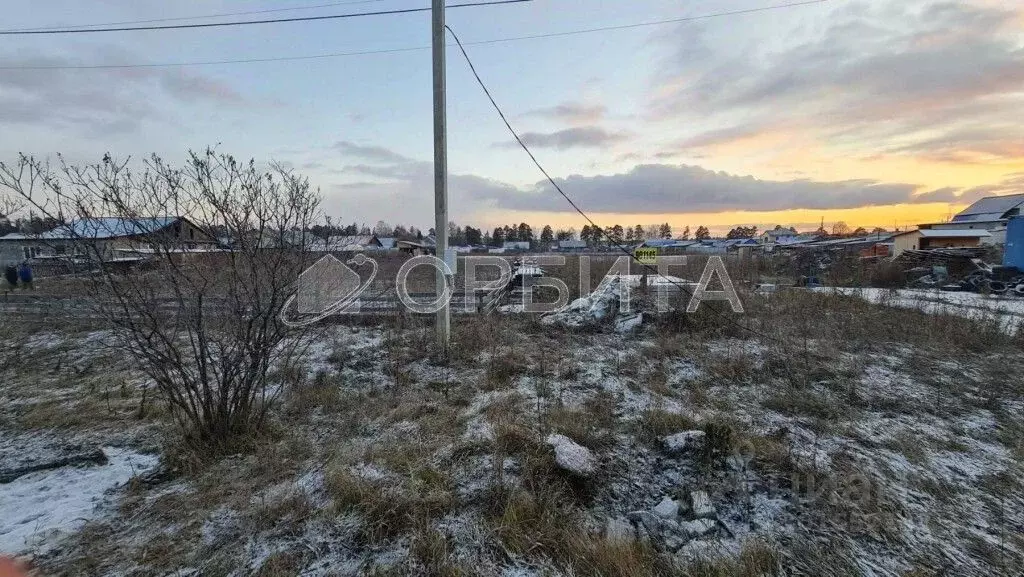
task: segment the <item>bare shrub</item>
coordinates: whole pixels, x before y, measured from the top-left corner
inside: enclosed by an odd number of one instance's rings
[[[183,167],[173,167],[154,155],[142,163],[141,173],[107,156],[99,163],[81,168],[61,162],[59,170],[25,155],[13,166],[0,163],[0,186],[57,222],[67,253],[85,261],[92,273],[84,277],[91,308],[115,329],[124,350],[153,381],[187,439],[195,446],[229,448],[234,438],[262,428],[269,409],[289,383],[272,381],[269,374],[288,375],[306,346],[301,334],[290,335],[278,316],[287,301],[298,273],[307,265],[305,252],[284,249],[286,232],[307,229],[316,216],[319,199],[306,180],[275,164],[267,171],[210,150],[191,154]],[[196,253],[196,245],[213,246],[212,240],[226,236],[232,240],[230,250]],[[122,255],[134,255],[143,261],[139,270],[125,270]],[[116,229],[129,246],[116,246],[108,240]]]

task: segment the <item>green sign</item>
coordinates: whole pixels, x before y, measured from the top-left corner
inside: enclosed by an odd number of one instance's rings
[[[634,257],[639,263],[652,265],[656,264],[658,252],[656,248],[637,248],[634,252]]]

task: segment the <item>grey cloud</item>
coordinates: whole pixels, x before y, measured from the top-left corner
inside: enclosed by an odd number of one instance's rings
[[[209,77],[177,71],[164,72],[160,77],[160,82],[168,93],[182,100],[197,98],[235,103],[244,101],[243,96],[231,87],[224,83]]]
[[[342,215],[357,214],[371,215],[380,214],[381,206],[388,206],[388,219],[395,222],[413,222],[421,226],[427,222],[424,215],[433,215],[433,163],[414,161],[390,167],[361,165],[351,168],[356,172],[383,180],[351,182],[335,184],[327,187],[323,205],[329,213]],[[498,203],[494,200],[517,194],[517,189],[511,185],[475,175],[459,174],[450,174],[448,183],[450,207],[450,216],[453,220],[473,222],[482,218],[482,212]]]
[[[369,145],[361,145],[348,141],[340,141],[334,144],[333,148],[344,155],[358,158],[369,162],[392,163],[402,163],[411,161],[411,159],[403,155],[384,147]]]
[[[749,124],[735,125],[730,127],[706,131],[684,139],[674,144],[672,149],[687,151],[731,142],[756,135],[769,126],[765,123],[751,123]],[[669,151],[661,153],[668,157],[677,155],[677,152]]]
[[[567,102],[553,106],[534,110],[527,113],[527,115],[536,116],[558,120],[571,123],[586,123],[591,124],[601,120],[606,116],[608,111],[607,106],[601,105],[590,105],[578,102]]]
[[[77,129],[90,136],[124,133],[137,130],[143,121],[164,118],[170,114],[160,99],[186,104],[202,101],[242,101],[242,96],[216,79],[174,70],[139,68],[133,69],[63,70],[43,69],[49,67],[81,65],[78,55],[20,53],[0,55],[0,67],[11,67],[0,75],[0,123],[11,125],[42,125],[52,127]],[[130,54],[113,47],[94,47],[80,60],[102,64],[119,64],[133,60]]]
[[[946,159],[964,162],[971,160],[964,155],[964,151],[979,153],[999,159],[1014,159],[1024,157],[1024,139],[1021,127],[1011,121],[1001,125],[991,125],[984,128],[976,126],[952,129],[939,136],[889,148],[887,152],[900,153],[923,154],[939,159]]]
[[[938,202],[946,202],[944,203],[956,202],[960,199],[957,193],[961,190],[955,187],[944,187],[942,188],[918,194],[913,196],[913,201],[917,203]]]
[[[628,139],[627,135],[620,132],[611,132],[597,126],[589,126],[564,129],[550,133],[528,132],[521,134],[521,138],[529,146],[541,148],[552,148],[558,150],[563,150],[571,148],[605,148]],[[515,142],[504,142],[496,145],[507,148],[513,148],[519,145]]]
[[[432,171],[432,163],[415,161],[404,162],[386,165],[364,164],[349,165],[344,168],[344,172],[353,173],[385,179],[397,180],[408,179],[414,179],[427,170]]]
[[[963,192],[962,198],[970,201],[989,196],[1000,196],[1010,194],[1018,194],[1024,191],[1024,173],[1016,173],[1009,176],[999,183],[995,184],[971,188]]]
[[[555,181],[586,211],[622,213],[713,212],[740,210],[769,211],[803,208],[827,210],[915,202],[916,185],[899,183],[881,183],[870,180],[853,180],[834,182],[821,182],[808,180],[772,181],[711,171],[696,166],[651,164],[637,166],[625,173],[596,176],[572,176]],[[545,180],[529,191],[504,195],[492,199],[502,208],[522,210],[569,211],[570,207]]]
[[[831,13],[814,39],[794,42],[781,49],[771,43],[749,46],[726,58],[708,62],[676,55],[666,63],[652,103],[654,118],[700,115],[729,118],[742,114],[761,127],[784,126],[791,121],[812,121],[820,134],[837,143],[868,141],[868,145],[887,149],[898,135],[904,144],[907,136],[917,131],[930,132],[917,146],[891,152],[895,154],[916,154],[932,151],[931,145],[941,147],[966,125],[982,131],[1005,123],[1005,118],[1024,115],[1024,50],[1017,36],[1021,13],[990,5],[942,1],[873,3],[864,1],[846,3]],[[724,132],[697,135],[694,146],[734,135]],[[677,51],[693,53],[693,38],[685,38]],[[984,138],[964,142],[965,147],[991,144]]]

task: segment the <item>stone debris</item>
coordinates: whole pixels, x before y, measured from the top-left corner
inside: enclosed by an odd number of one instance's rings
[[[662,444],[666,451],[670,453],[680,453],[685,451],[694,449],[704,442],[706,432],[698,430],[682,432],[667,436],[662,439]]]
[[[687,543],[688,539],[677,533],[668,533],[665,537],[664,542],[665,548],[673,553],[677,551]]]
[[[696,491],[691,493],[691,500],[693,515],[699,519],[715,518],[716,513],[715,509],[708,495],[705,491]]]
[[[688,538],[693,539],[701,537],[708,534],[716,527],[717,523],[716,521],[711,519],[702,518],[691,521],[686,521],[680,524],[681,531],[686,534]]]
[[[691,511],[686,502],[681,502],[666,496],[650,511],[639,510],[628,513],[627,518],[636,528],[635,537],[644,542],[649,542],[658,549],[676,552],[690,541],[706,536],[714,531],[719,523],[707,493],[703,491],[695,491],[690,494],[695,508]],[[608,524],[606,535],[618,535],[623,534],[622,519],[611,519]]]
[[[636,531],[632,524],[627,520],[622,518],[610,518],[607,523],[605,530],[605,536],[607,540],[630,541],[636,538]]]
[[[620,286],[618,277],[606,277],[591,294],[577,299],[565,307],[543,316],[541,322],[545,324],[557,324],[569,327],[577,327],[600,322],[607,317],[614,316],[619,310]]]
[[[577,299],[560,309],[544,315],[541,319],[542,324],[563,326],[573,328],[600,323],[613,318],[616,332],[629,332],[643,323],[643,315],[639,311],[640,306],[638,298],[642,275],[617,275],[605,277],[601,282],[589,295]],[[648,278],[649,290],[655,290],[659,287],[667,289],[684,285],[685,281],[676,277],[659,275]],[[630,305],[628,311],[622,306],[624,291],[629,291],[626,295]]]
[[[638,530],[643,529],[642,533],[656,536],[660,533],[661,527],[661,523],[658,517],[647,511],[633,511],[626,516],[637,525]]]
[[[621,314],[616,318],[615,331],[618,333],[626,333],[631,331],[640,326],[643,321],[643,313],[636,313],[629,315]]]
[[[673,520],[679,515],[679,506],[678,502],[666,496],[662,500],[653,510],[654,514],[664,519],[669,519]]]
[[[587,477],[593,474],[597,468],[597,460],[590,450],[578,444],[566,436],[558,434],[550,434],[545,441],[554,448],[556,464],[563,469],[575,475],[582,477]]]

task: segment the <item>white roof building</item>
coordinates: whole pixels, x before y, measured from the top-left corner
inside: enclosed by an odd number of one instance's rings
[[[1006,229],[1009,219],[1021,215],[1021,211],[1024,207],[1024,193],[983,198],[977,201],[953,217],[950,222],[925,224],[920,225],[921,230],[943,230],[947,232],[954,230],[985,230],[990,232],[989,236],[980,238],[983,244],[1004,244],[1006,240]]]
[[[977,201],[953,217],[951,223],[963,224],[970,223],[994,223],[998,222],[1005,223],[1008,219],[1021,214],[1021,210],[1024,206],[1024,193],[983,198]]]

